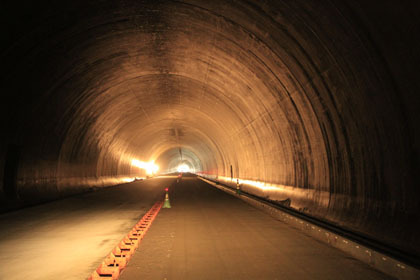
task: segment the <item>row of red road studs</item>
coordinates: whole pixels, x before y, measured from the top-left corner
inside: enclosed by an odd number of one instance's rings
[[[114,280],[119,278],[121,272],[126,266],[146,233],[150,227],[153,221],[156,217],[162,206],[163,202],[159,201],[152,207],[132,229],[128,234],[112,251],[91,275],[88,279],[91,280],[103,279]]]

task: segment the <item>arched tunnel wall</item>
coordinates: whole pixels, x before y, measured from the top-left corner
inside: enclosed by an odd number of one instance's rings
[[[175,160],[179,148],[187,149],[202,175],[223,178],[232,176],[245,180],[263,182],[275,186],[270,193],[250,188],[251,192],[274,199],[291,198],[292,207],[298,200],[307,213],[369,236],[418,257],[420,251],[419,230],[420,191],[418,187],[419,157],[418,111],[419,5],[416,1],[338,1],[197,1],[73,1],[66,3],[39,2],[5,6],[2,10],[1,84],[2,100],[1,178],[2,210],[74,194],[95,187],[117,184],[145,173],[131,165],[131,160],[161,160],[163,165]]]

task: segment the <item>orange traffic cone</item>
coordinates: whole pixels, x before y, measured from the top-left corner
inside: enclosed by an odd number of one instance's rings
[[[163,204],[162,208],[171,208],[170,200],[169,199],[168,188],[165,188],[166,193],[165,196],[164,204]]]

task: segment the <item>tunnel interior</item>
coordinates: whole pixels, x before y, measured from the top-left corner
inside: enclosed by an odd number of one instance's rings
[[[2,212],[107,186],[117,185],[147,175],[145,171],[132,165],[133,159],[157,164],[161,173],[175,172],[180,164],[185,164],[191,171],[215,180],[241,179],[248,192],[274,200],[291,199],[291,206],[308,214],[370,237],[418,258],[420,251],[419,230],[420,191],[418,187],[419,161],[419,81],[417,77],[420,45],[417,39],[419,28],[419,4],[415,2],[375,1],[327,1],[320,3],[316,1],[132,1],[115,1],[27,2],[18,6],[8,3],[2,11],[1,77],[2,107],[2,127],[0,172]]]
[[[159,167],[161,174],[167,174],[181,172],[189,172],[194,173],[199,172],[203,169],[201,161],[195,153],[188,149],[184,148],[174,148],[167,150],[163,153],[157,157],[156,163]]]

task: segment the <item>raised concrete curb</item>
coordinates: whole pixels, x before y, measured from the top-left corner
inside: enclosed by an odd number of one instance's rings
[[[253,206],[267,213],[273,217],[303,231],[309,235],[319,240],[345,252],[357,259],[384,273],[402,280],[416,280],[420,279],[420,270],[413,267],[377,251],[348,239],[338,234],[287,213],[286,212],[260,201],[246,195],[239,195],[232,189],[199,176],[200,179],[211,185],[212,185],[225,192],[235,196]]]

